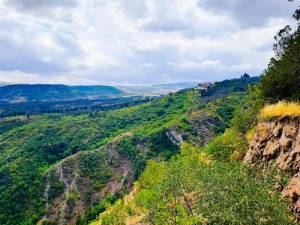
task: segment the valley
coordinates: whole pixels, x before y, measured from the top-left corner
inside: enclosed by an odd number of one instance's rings
[[[285,225],[300,224],[300,7],[297,1],[209,1],[179,0],[141,1],[74,1],[0,1],[1,26],[0,39],[0,75],[0,225]],[[275,54],[269,59],[272,46]],[[271,40],[277,30],[273,46]]]
[[[103,110],[116,109],[141,104],[179,90],[183,89],[197,87],[197,83],[178,83],[170,84],[147,86],[122,86],[118,87],[108,86],[78,86],[56,85],[34,84],[3,84],[0,88],[0,117],[3,117],[19,115],[35,115],[45,113],[79,113],[88,112],[92,110]]]
[[[134,180],[139,177],[149,159],[167,159],[178,152],[179,148],[169,136],[179,133],[183,140],[202,146],[217,134],[222,133],[228,125],[233,112],[242,102],[248,84],[257,82],[257,78],[246,80],[235,80],[217,83],[205,97],[198,90],[190,89],[186,90],[136,106],[106,111],[93,111],[76,115],[53,114],[7,117],[1,121],[1,137],[0,178],[1,198],[0,221],[4,224],[17,223],[30,224],[42,217],[52,223],[65,224],[75,224],[77,220],[85,221],[86,218],[95,218],[88,213],[94,209],[94,216],[98,213],[97,204],[111,195],[118,198],[131,189]],[[6,214],[8,207],[11,213]],[[24,205],[32,205],[24,209]]]

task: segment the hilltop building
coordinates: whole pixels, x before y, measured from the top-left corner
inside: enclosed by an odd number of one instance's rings
[[[199,90],[204,91],[202,90],[207,91],[208,90],[211,84],[212,83],[202,83],[198,84],[198,85],[195,89],[195,90]]]
[[[249,79],[250,77],[250,75],[246,73],[240,77],[243,79]]]

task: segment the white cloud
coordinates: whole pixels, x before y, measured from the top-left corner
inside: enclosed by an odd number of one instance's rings
[[[238,25],[242,28],[249,27],[254,27],[263,26],[271,20],[275,18],[285,18],[292,15],[293,12],[299,3],[296,1],[288,3],[288,0],[253,0],[249,1],[243,0],[220,0],[216,1],[208,0],[198,0],[198,5],[210,11],[225,15],[231,18]]]
[[[214,69],[221,66],[221,61],[219,60],[205,60],[201,62],[196,62],[186,61],[179,64],[178,67],[185,70],[199,70]]]
[[[245,72],[255,75],[259,75],[267,64],[272,52],[273,37],[280,28],[289,23],[292,10],[288,3],[273,4],[269,1],[272,11],[265,14],[261,13],[267,7],[266,3],[254,5],[241,0],[229,1],[221,0],[220,5],[204,0],[81,0],[76,1],[64,0],[43,0],[39,1],[29,0],[0,0],[0,81],[21,82],[38,82],[49,83],[58,82],[74,84],[115,84],[119,83],[134,84],[204,80],[212,80],[236,77]],[[249,7],[243,18],[240,12],[242,6]],[[257,12],[261,23],[251,16],[253,12]]]

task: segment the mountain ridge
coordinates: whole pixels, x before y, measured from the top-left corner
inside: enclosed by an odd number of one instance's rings
[[[124,94],[121,90],[111,86],[101,86],[103,85],[95,86],[69,86],[61,84],[12,84],[8,85],[0,86],[0,101],[11,103],[30,102],[42,102],[71,100],[90,99],[90,100],[100,98],[116,97],[120,96]]]

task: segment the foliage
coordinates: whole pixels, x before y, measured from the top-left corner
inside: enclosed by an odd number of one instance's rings
[[[165,179],[166,173],[166,169],[164,165],[164,164],[156,162],[152,160],[150,160],[147,162],[147,166],[146,168],[139,179],[140,183],[142,188],[146,188],[146,189],[152,186],[156,183],[160,183]]]
[[[143,97],[133,96],[131,97],[121,97],[98,99],[78,99],[64,100],[54,101],[56,100],[48,101],[20,102],[16,103],[2,102],[0,100],[0,118],[6,117],[8,116],[25,115],[29,118],[29,115],[34,115],[48,113],[57,113],[72,114],[89,113],[91,116],[97,114],[92,111],[99,110],[105,110],[118,109],[126,107],[133,106],[148,102],[152,99],[148,97]]]
[[[223,97],[227,94],[229,93],[240,92],[244,92],[246,91],[249,84],[256,85],[254,84],[258,84],[260,79],[257,77],[251,77],[253,78],[248,78],[236,79],[226,80],[219,82],[217,82],[210,86],[207,91],[203,92],[202,95],[205,96],[209,97],[210,96],[214,96],[218,98]]]
[[[200,120],[199,123],[205,118],[209,119],[209,123],[214,123],[213,132],[217,134],[222,134],[227,128],[231,126],[231,121],[233,117],[235,111],[236,111],[240,108],[244,101],[245,96],[245,92],[237,92],[235,93],[229,93],[226,95],[216,99],[209,97],[202,97],[199,101],[199,105],[197,110],[192,111],[189,117],[190,121]],[[206,99],[209,98],[210,100]],[[192,134],[195,135],[197,134]]]
[[[30,118],[26,116],[19,116],[15,117],[9,117],[0,119],[0,136],[3,133],[7,132],[9,130],[17,127],[20,126],[24,125],[32,121],[32,118]]]
[[[248,92],[247,96],[243,100],[242,106],[234,111],[232,121],[231,119],[231,124],[234,129],[243,134],[246,134],[248,130],[252,128],[257,124],[258,120],[258,115],[260,110],[263,106],[264,104],[264,100],[261,91],[258,87],[254,86],[249,86],[248,88]]]
[[[160,163],[151,161],[147,166],[139,181],[140,188],[134,196],[134,200],[130,202],[120,201],[117,206],[107,210],[106,214],[100,216],[99,224],[125,224],[125,220],[132,218],[138,219],[139,223],[145,223],[161,225],[172,224],[265,224],[293,224],[285,210],[286,203],[279,200],[279,196],[274,192],[270,192],[273,182],[273,174],[269,172],[263,174],[258,170],[236,161],[231,162],[219,161],[214,161],[210,163],[204,163],[200,158],[201,150],[188,144],[184,144],[181,155],[174,156],[170,161]],[[124,210],[125,206],[133,207],[130,214]],[[120,217],[118,213],[121,212]]]
[[[44,201],[43,197],[44,191],[45,175],[49,168],[61,160],[80,151],[88,151],[96,149],[104,145],[115,138],[119,137],[123,133],[130,131],[139,136],[148,136],[160,132],[174,123],[185,113],[191,103],[187,92],[155,100],[151,102],[136,106],[116,110],[96,112],[92,114],[71,115],[57,114],[51,114],[32,116],[20,124],[17,119],[14,126],[14,119],[3,131],[0,135],[0,224],[34,224],[44,211]],[[139,156],[132,156],[136,166],[140,165],[139,171],[143,170],[145,161],[148,158],[141,152],[135,151],[131,153]],[[93,178],[97,178],[97,167],[93,167],[96,169],[82,170],[82,172]],[[53,190],[51,189],[50,197],[56,196],[60,191],[61,186],[56,182]],[[156,146],[151,147],[149,153],[152,158],[160,152]],[[94,185],[101,187],[101,183],[104,179],[100,176],[99,182]],[[124,151],[129,153],[130,149],[125,146]],[[94,160],[87,160],[89,164]],[[171,98],[172,104],[170,104],[169,98]],[[85,164],[84,160],[80,163]]]
[[[121,201],[118,201],[114,206],[114,210],[112,211],[108,214],[104,214],[102,218],[101,224],[104,225],[113,225],[111,224],[120,225],[125,225],[125,213],[123,209],[123,206]]]
[[[117,199],[116,196],[110,195],[109,194],[106,198],[99,203],[94,206],[90,209],[88,211],[83,217],[79,218],[76,224],[77,225],[86,225],[90,223],[93,220],[101,213],[103,212],[111,206],[116,200]]]
[[[204,152],[210,155],[215,159],[223,161],[227,161],[241,159],[247,150],[248,146],[248,144],[247,143],[239,133],[233,129],[227,129],[224,134],[213,139],[209,144],[204,147]]]
[[[244,92],[239,92],[253,81],[247,79],[240,82],[239,80],[222,82],[217,84],[210,96],[201,96],[194,90],[183,91],[139,105],[115,110],[101,111],[92,111],[88,113],[76,114],[49,114],[21,117],[5,118],[0,124],[3,128],[0,134],[0,224],[34,224],[43,214],[45,210],[44,187],[47,173],[62,160],[81,151],[92,153],[80,159],[79,168],[79,176],[88,179],[92,186],[91,190],[101,190],[105,185],[108,179],[115,175],[111,172],[112,166],[107,159],[93,154],[95,150],[111,142],[117,143],[117,154],[130,160],[133,166],[133,173],[137,179],[144,169],[148,159],[169,159],[178,152],[178,147],[172,145],[165,133],[172,127],[193,136],[196,128],[192,121],[192,115],[197,115],[199,120],[207,118],[207,127],[212,130],[211,135],[221,132],[230,125],[232,114],[240,105],[244,97]],[[62,193],[63,186],[58,177],[50,177],[51,187],[49,193],[49,202]],[[202,161],[210,160],[204,152],[197,157]],[[183,217],[188,216],[177,206]],[[95,216],[92,208],[87,214],[92,213],[91,219]],[[73,165],[69,165],[67,169],[70,173]],[[217,123],[211,123],[211,118],[216,119]],[[68,203],[74,203],[71,197]],[[88,202],[92,203],[91,198]]]
[[[294,16],[298,23],[298,27],[294,32],[290,26],[286,26],[284,29],[280,30],[275,38],[276,42],[274,45],[275,57],[272,58],[267,69],[266,70],[263,75],[260,86],[265,97],[269,98],[273,101],[276,101],[284,99],[299,100],[300,98],[300,43],[299,10],[297,10]]]

